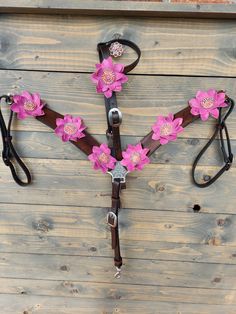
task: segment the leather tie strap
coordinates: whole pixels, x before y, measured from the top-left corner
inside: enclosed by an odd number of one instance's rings
[[[119,180],[114,180],[114,182],[112,182],[112,199],[111,208],[107,215],[107,222],[110,227],[111,227],[112,249],[114,249],[114,262],[115,266],[120,268],[122,265],[122,259],[120,251],[119,236],[118,220],[118,216],[119,210],[121,206],[120,199],[120,195],[121,185]]]
[[[11,110],[8,124],[7,128],[2,114],[1,108],[0,111],[0,125],[2,137],[3,145],[2,158],[5,165],[10,168],[12,176],[14,180],[18,185],[22,186],[26,186],[31,183],[31,177],[30,172],[17,153],[12,143],[11,129],[11,125],[13,117],[13,113]],[[15,160],[23,171],[26,177],[26,182],[22,181],[19,177],[15,168],[11,160]],[[5,95],[4,95],[0,97],[0,101],[5,98],[6,103],[11,104],[12,100],[11,96]]]
[[[91,154],[93,146],[99,146],[100,144],[94,137],[84,130],[83,133],[86,135],[78,141],[69,141],[87,155]],[[44,111],[45,115],[41,116],[37,116],[36,119],[51,128],[54,129],[56,128],[56,119],[59,118],[63,118],[63,115],[52,110],[47,107],[44,107]]]
[[[229,170],[233,161],[233,154],[231,150],[231,146],[230,141],[228,130],[226,124],[226,120],[232,111],[234,107],[234,102],[231,98],[227,98],[226,101],[229,105],[227,112],[223,116],[222,113],[223,108],[219,108],[219,114],[218,121],[216,125],[215,130],[211,138],[210,139],[202,149],[197,156],[193,164],[192,169],[192,178],[195,185],[201,188],[204,188],[209,186],[217,180],[224,172]],[[198,163],[200,159],[216,138],[219,133],[221,149],[222,154],[225,164],[210,180],[205,183],[200,183],[196,181],[195,175],[195,171]],[[227,152],[226,153],[225,145],[225,141],[223,135],[223,131],[225,132],[227,148]]]

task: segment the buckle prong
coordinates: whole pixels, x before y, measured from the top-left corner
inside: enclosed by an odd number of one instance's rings
[[[108,120],[110,125],[114,127],[118,127],[121,124],[122,120],[122,115],[121,111],[117,108],[111,108],[108,113]],[[113,118],[113,113],[118,113],[118,121],[114,123]]]
[[[107,224],[111,227],[115,228],[117,225],[117,215],[113,212],[111,211],[107,213]],[[113,223],[111,222],[110,221],[111,218],[113,221]]]

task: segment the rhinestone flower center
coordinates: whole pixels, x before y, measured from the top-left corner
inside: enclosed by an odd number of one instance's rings
[[[210,108],[214,105],[214,101],[213,98],[209,97],[205,98],[201,101],[201,103],[202,107],[206,109]]]
[[[26,101],[23,106],[26,111],[34,111],[36,108],[36,104],[30,101]]]
[[[141,158],[140,153],[136,152],[134,152],[131,156],[130,160],[131,158],[131,160],[134,164],[138,164],[140,162]]]
[[[172,128],[171,124],[167,123],[166,123],[162,125],[160,129],[160,134],[163,136],[167,136],[171,134],[172,132]]]
[[[115,74],[112,70],[108,69],[105,69],[103,72],[102,77],[101,75],[102,80],[106,85],[110,85],[115,82],[116,78]]]
[[[110,157],[106,154],[104,152],[100,154],[98,158],[98,160],[102,163],[108,163],[110,159]]]
[[[77,128],[74,124],[70,123],[66,123],[64,126],[64,132],[69,135],[73,135],[77,132]]]

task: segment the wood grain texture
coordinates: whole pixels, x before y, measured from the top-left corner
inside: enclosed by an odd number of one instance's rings
[[[143,301],[148,301],[176,303],[185,303],[204,304],[207,309],[207,304],[211,304],[224,305],[224,304],[235,305],[235,290],[190,288],[178,287],[169,287],[154,285],[155,286],[140,285],[142,286],[128,284],[112,283],[95,283],[66,280],[45,280],[1,278],[0,294],[10,294],[14,299],[14,295],[26,295],[29,299],[33,296],[44,296],[79,299],[87,299],[88,304],[91,299],[103,299],[118,301],[139,301],[141,297]]]
[[[12,132],[13,140],[14,143],[20,156],[24,158],[56,159],[77,160],[86,160],[86,155],[79,150],[79,149],[68,143],[66,144],[62,143],[60,139],[56,137],[53,132],[48,133],[46,132],[28,132],[20,131],[18,132]],[[158,149],[151,157],[151,162],[157,164],[167,164],[192,165],[193,162],[197,155],[207,142],[207,139],[187,138],[178,138],[178,140]],[[211,166],[222,166],[222,159],[219,140],[216,140],[210,147],[206,154],[202,158],[199,163],[200,165]],[[134,145],[141,141],[141,137],[131,136],[121,136],[122,147],[125,149],[129,143]],[[107,139],[101,135],[95,135],[97,139],[100,143],[106,143]],[[232,147],[232,151],[236,151],[236,140],[232,140],[231,143]],[[235,163],[233,163],[231,167],[235,167]]]
[[[94,64],[98,62],[96,47],[97,43],[113,39],[118,34],[122,37],[133,41],[140,47],[142,54],[140,63],[132,73],[146,74],[220,76],[234,76],[236,71],[235,50],[234,40],[236,32],[236,24],[234,20],[208,20],[137,18],[123,18],[103,17],[27,15],[1,15],[0,24],[0,31],[1,47],[0,68],[11,69],[46,70],[54,71],[89,72],[94,71]],[[134,54],[127,49],[126,57],[121,60],[126,63],[130,63],[134,58]]]
[[[78,314],[78,309],[84,314],[111,314],[115,313],[124,314],[142,314],[145,310],[145,314],[156,314],[158,309],[158,314],[180,313],[183,314],[205,314],[209,313],[222,314],[222,312],[229,314],[235,314],[235,305],[214,305],[196,304],[174,303],[164,302],[136,301],[114,300],[103,300],[95,299],[91,300],[85,299],[65,298],[36,296],[29,297],[25,296],[1,295],[0,297],[1,307],[5,314],[26,314],[30,313],[49,314]]]
[[[155,247],[155,241],[163,241],[175,243],[196,244],[215,246],[225,245],[226,246],[236,246],[236,237],[234,233],[236,216],[223,214],[191,213],[164,211],[139,210],[123,209],[120,214],[120,232],[122,241],[151,241],[154,249]],[[109,227],[105,224],[107,210],[103,208],[75,207],[71,207],[57,206],[55,211],[55,206],[27,205],[2,204],[1,209],[0,234],[21,235],[44,235],[46,236],[76,238],[80,241],[86,238],[104,240],[107,246],[107,238],[110,242],[110,232]],[[230,263],[234,263],[233,255]],[[79,249],[77,253],[79,256]]]
[[[133,173],[129,175],[127,182],[127,190],[122,190],[122,204],[123,208],[137,208],[179,211],[192,211],[194,204],[200,204],[202,212],[217,213],[235,213],[235,201],[234,184],[236,173],[234,167],[213,185],[209,188],[203,189],[196,188],[191,182],[190,175],[190,167],[182,165],[164,165],[158,166],[149,164],[144,170],[139,173]],[[26,163],[32,171],[33,179],[33,184],[25,189],[17,186],[11,177],[9,169],[1,164],[0,167],[0,181],[2,185],[0,192],[1,202],[7,203],[12,202],[12,192],[14,194],[14,203],[44,204],[76,206],[79,202],[80,206],[105,207],[109,206],[110,202],[111,189],[109,176],[98,172],[94,172],[89,161],[75,160],[66,160],[26,159]],[[197,174],[200,182],[204,180],[205,176],[211,176],[217,171],[216,167],[211,167],[199,166]],[[7,193],[10,189],[11,194]]]
[[[148,76],[130,75],[128,83],[124,87],[123,91],[117,94],[118,105],[123,114],[123,119],[121,127],[121,135],[143,136],[149,133],[151,127],[155,121],[157,115],[166,115],[170,112],[175,113],[186,107],[189,99],[193,98],[198,90],[207,90],[210,88],[225,89],[230,97],[235,98],[236,80],[232,78],[220,78],[178,77]],[[0,71],[0,80],[2,93],[18,93],[25,89],[34,92],[38,91],[51,109],[64,114],[80,115],[83,119],[88,128],[88,131],[95,135],[98,134],[104,135],[107,127],[104,106],[104,101],[103,96],[97,94],[88,74],[63,73],[16,71]],[[209,138],[212,133],[212,129],[215,123],[214,119],[210,119],[206,122],[198,121],[187,127],[180,137],[187,138]],[[32,132],[36,131],[49,132],[50,130],[37,120],[31,118],[21,121],[15,120],[12,129]],[[236,114],[233,112],[227,122],[231,138],[236,140]],[[3,105],[2,109],[5,116],[9,113],[7,106]],[[65,146],[59,139],[57,144],[61,147]]]
[[[43,219],[39,220],[36,228],[31,231],[27,230],[27,235],[16,234],[16,228],[9,228],[7,234],[0,234],[1,245],[0,250],[1,253],[9,253],[13,252],[18,253],[24,252],[26,253],[67,255],[78,256],[95,256],[112,257],[113,255],[111,248],[109,236],[106,239],[89,237],[78,237],[79,232],[75,231],[72,235],[67,233],[67,236],[52,236],[48,226],[48,220]],[[206,244],[190,243],[181,243],[162,241],[164,242],[157,241],[129,240],[123,237],[122,242],[122,253],[125,258],[136,259],[147,259],[165,261],[165,260],[174,261],[184,261],[206,263],[236,264],[236,251],[235,246],[220,245],[219,238],[212,236]],[[128,232],[124,230],[123,235]],[[20,231],[23,228],[19,227]],[[56,234],[59,234],[59,229]],[[90,228],[92,234],[93,232]]]
[[[109,15],[144,16],[167,17],[182,17],[200,18],[198,17],[207,18],[234,18],[236,14],[236,10],[233,4],[230,5],[203,3],[201,5],[185,3],[186,4],[159,3],[155,3],[159,0],[149,1],[128,1],[126,0],[121,2],[116,0],[89,0],[83,1],[71,0],[69,3],[62,0],[52,1],[54,0],[12,0],[6,3],[4,0],[0,0],[0,12],[5,13],[16,13],[61,14],[66,14],[103,15]],[[219,3],[219,1],[215,0],[214,2]],[[209,0],[204,2],[210,2]]]
[[[142,285],[152,285],[178,287],[180,286],[184,287],[218,289],[226,289],[235,290],[235,265],[212,264],[172,261],[168,261],[129,259],[124,259],[124,275],[120,278],[119,283],[123,284]],[[111,266],[112,258],[98,257],[49,255],[37,254],[29,254],[1,253],[1,258],[0,271],[3,278],[16,278],[46,280],[67,280],[72,281],[77,279],[82,282],[94,282],[117,283],[117,279],[114,276],[114,270]]]
[[[236,305],[235,282],[236,257],[235,214],[235,166],[210,188],[202,190],[194,187],[190,179],[191,165],[194,157],[212,133],[214,123],[211,119],[206,123],[197,122],[186,129],[178,141],[160,149],[153,155],[152,162],[143,171],[128,175],[127,190],[122,191],[122,209],[120,215],[121,248],[124,259],[124,274],[119,281],[115,280],[112,265],[113,253],[110,247],[110,231],[105,222],[111,192],[110,177],[94,171],[84,155],[69,143],[64,144],[46,127],[33,119],[14,121],[13,129],[14,143],[33,173],[33,184],[26,189],[16,186],[5,166],[0,164],[0,295],[1,311],[5,314],[33,314],[114,313],[203,314],[235,314]],[[33,12],[41,14],[0,14],[0,80],[2,93],[16,93],[23,90],[38,91],[51,108],[59,112],[82,116],[90,132],[101,141],[105,141],[106,121],[104,111],[103,97],[96,94],[89,77],[98,59],[96,48],[97,43],[120,35],[137,43],[143,51],[141,62],[129,78],[129,82],[118,96],[118,104],[123,113],[122,134],[123,145],[136,142],[150,131],[157,115],[178,111],[186,106],[188,99],[193,97],[198,89],[226,89],[228,96],[234,97],[236,86],[234,77],[236,72],[235,47],[236,24],[234,20],[219,20],[125,17],[125,13],[134,15],[193,14],[198,11],[213,17],[219,16],[224,17],[234,16],[236,12],[216,5],[209,15],[210,6],[178,6],[178,12],[172,14],[169,4],[155,7],[163,11],[150,11],[154,4],[114,1],[86,1],[54,2],[39,0],[4,3],[0,0],[0,12]],[[200,180],[205,180],[216,172],[222,161],[216,157],[217,144],[201,162],[198,175]],[[236,118],[233,112],[228,124],[231,135],[233,151],[236,144]],[[129,63],[134,56],[128,49],[124,62]],[[117,17],[103,15],[115,13],[114,9],[123,11]],[[201,205],[200,213],[193,213],[194,204]],[[101,6],[105,2],[110,8],[105,12]],[[2,105],[4,116],[8,115],[6,106]],[[55,15],[55,13],[71,13],[71,15]],[[86,16],[89,12],[97,16]],[[146,5],[146,11],[140,9]]]

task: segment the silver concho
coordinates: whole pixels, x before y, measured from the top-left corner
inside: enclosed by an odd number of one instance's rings
[[[114,169],[110,171],[106,172],[109,173],[112,177],[112,181],[113,183],[115,179],[120,179],[121,184],[122,183],[125,183],[126,179],[126,176],[129,172],[125,167],[121,165],[120,161],[117,161]]]
[[[114,42],[110,45],[109,49],[110,55],[116,58],[122,56],[124,52],[124,50],[123,45],[118,42]]]

